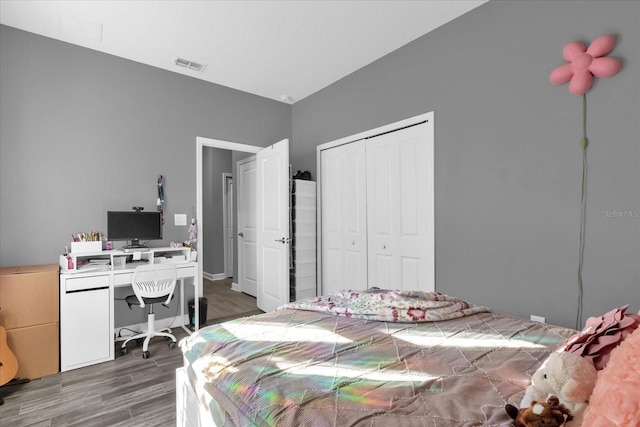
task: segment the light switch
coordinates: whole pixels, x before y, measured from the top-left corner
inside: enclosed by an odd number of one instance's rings
[[[187,224],[187,215],[185,214],[174,214],[174,225],[177,226],[186,226]]]

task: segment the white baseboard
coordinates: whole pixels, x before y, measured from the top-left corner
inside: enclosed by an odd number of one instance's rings
[[[203,272],[203,277],[209,280],[221,280],[226,278],[226,276],[224,273],[210,274],[212,273]]]
[[[231,290],[238,292],[242,292],[241,289],[240,285],[234,282],[232,282],[231,286]]]

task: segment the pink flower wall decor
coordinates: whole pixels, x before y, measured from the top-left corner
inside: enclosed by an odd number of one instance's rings
[[[569,81],[569,92],[575,95],[582,95],[582,173],[579,245],[578,268],[578,305],[575,329],[580,329],[582,321],[583,291],[582,269],[583,265],[585,241],[586,190],[587,154],[588,141],[586,132],[587,126],[586,93],[590,90],[593,84],[593,76],[600,77],[611,77],[618,73],[622,67],[621,60],[605,56],[613,50],[617,38],[613,35],[603,35],[594,40],[588,48],[580,40],[567,43],[563,49],[563,57],[567,63],[558,67],[551,72],[549,80],[552,84],[559,85]]]
[[[603,35],[594,40],[588,48],[581,41],[574,41],[566,44],[563,50],[563,57],[567,63],[554,69],[550,76],[550,82],[557,85],[565,83],[570,80],[569,86],[569,90],[572,94],[579,95],[584,95],[591,89],[593,82],[593,76],[600,77],[611,77],[618,73],[622,67],[620,60],[616,58],[604,56],[613,50],[617,38],[613,35]]]

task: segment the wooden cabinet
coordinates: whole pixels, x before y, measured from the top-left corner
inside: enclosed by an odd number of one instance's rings
[[[59,372],[59,285],[58,264],[41,265],[0,268],[0,323],[7,331],[7,344],[18,360],[18,368],[17,377],[32,379]]]

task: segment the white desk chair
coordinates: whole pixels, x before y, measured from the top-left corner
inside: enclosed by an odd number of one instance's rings
[[[174,292],[176,281],[176,269],[175,265],[164,263],[138,266],[135,270],[132,281],[132,285],[135,295],[127,296],[125,300],[129,306],[138,305],[143,308],[147,305],[149,306],[148,317],[148,330],[128,338],[122,345],[121,350],[122,355],[127,354],[127,345],[130,341],[144,338],[143,349],[143,358],[149,358],[150,356],[148,349],[150,339],[156,336],[163,336],[171,339],[170,348],[176,347],[176,337],[171,333],[171,329],[167,328],[157,331],[155,329],[155,316],[153,308],[153,304],[161,303],[167,306],[172,298]]]

